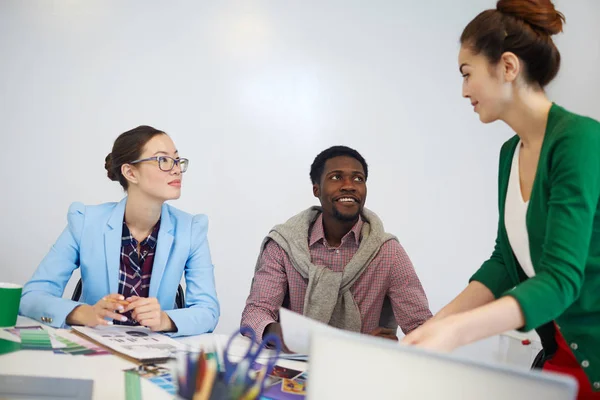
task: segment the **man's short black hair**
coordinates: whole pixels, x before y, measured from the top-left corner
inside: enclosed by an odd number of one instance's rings
[[[319,183],[323,173],[326,161],[333,158],[341,156],[347,156],[355,159],[361,163],[364,170],[365,180],[368,178],[368,166],[364,158],[354,149],[344,146],[333,146],[323,151],[316,157],[311,166],[310,174],[310,178],[313,184],[317,184]]]

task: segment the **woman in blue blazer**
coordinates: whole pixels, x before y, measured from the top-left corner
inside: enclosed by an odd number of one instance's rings
[[[167,134],[148,126],[141,126],[122,134],[116,139],[112,151],[105,159],[109,179],[119,182],[128,194],[121,202],[89,206],[74,202],[69,208],[67,226],[24,288],[20,308],[21,314],[56,327],[71,325],[97,326],[115,323],[146,326],[155,331],[168,332],[178,336],[200,334],[214,330],[220,314],[207,236],[208,221],[206,215],[191,215],[164,203],[180,197],[182,176],[188,165],[188,160],[179,156],[172,140]],[[81,269],[82,291],[80,301],[75,302],[62,297],[66,285],[76,267]],[[177,288],[184,272],[186,281],[186,308],[174,310]]]

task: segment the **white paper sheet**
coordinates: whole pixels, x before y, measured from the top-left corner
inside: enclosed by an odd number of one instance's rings
[[[94,328],[82,327],[78,326],[72,328],[87,336],[102,345],[120,353],[139,360],[143,360],[167,358],[173,355],[172,353],[179,350],[185,350],[186,346],[174,340],[167,336],[150,330],[144,327],[118,326],[102,326]]]
[[[287,347],[301,357],[309,354],[310,346],[310,339],[312,334],[323,332],[328,332],[335,333],[340,332],[340,330],[320,322],[316,321],[282,307],[279,312],[283,336],[284,341]]]

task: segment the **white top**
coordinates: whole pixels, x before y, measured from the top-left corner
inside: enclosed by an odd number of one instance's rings
[[[529,201],[523,201],[520,183],[519,166],[519,156],[522,143],[520,140],[514,152],[506,197],[505,208],[505,225],[509,241],[516,258],[525,273],[529,277],[533,277],[535,274],[531,259],[528,234],[526,222],[526,217]]]

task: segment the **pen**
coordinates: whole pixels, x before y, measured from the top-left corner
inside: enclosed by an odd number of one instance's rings
[[[113,303],[116,303],[124,306],[125,307],[129,305],[130,303],[128,301],[124,300],[119,300],[110,298],[106,300]]]
[[[193,396],[193,400],[209,400],[214,386],[217,373],[216,368],[216,360],[213,359],[209,360],[205,360],[205,365],[204,365],[206,372],[204,376],[204,381],[201,390],[195,392]]]
[[[220,338],[215,338],[213,335],[213,339],[215,342],[217,361],[217,372],[221,372],[223,371],[222,367],[224,367],[223,355],[221,347],[221,343],[219,339]]]
[[[195,385],[194,389],[194,393],[198,393],[202,386],[206,373],[206,363],[205,354],[203,350],[201,350],[197,361],[196,368],[197,368],[196,373]]]

